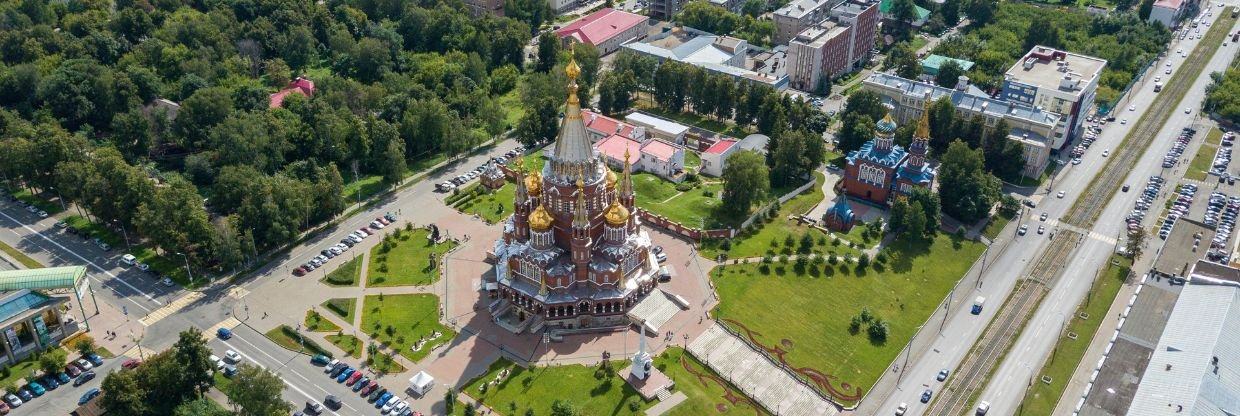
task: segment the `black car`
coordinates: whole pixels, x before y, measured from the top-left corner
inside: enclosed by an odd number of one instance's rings
[[[372,393],[368,399],[367,399],[369,403],[373,403],[378,400],[379,397],[388,392],[387,388],[380,388]]]
[[[76,387],[86,383],[92,380],[96,377],[96,373],[92,371],[85,371],[74,380],[73,385]]]
[[[347,239],[344,239],[340,240],[340,243],[344,244],[349,247],[353,247],[355,244],[352,240],[345,238]]]
[[[348,368],[348,366],[346,365],[340,365],[336,367],[338,368],[333,369],[329,374],[331,378],[337,378],[342,372]]]
[[[393,215],[389,213],[390,214],[385,214],[384,217],[385,218],[390,221],[396,221],[396,217]]]
[[[40,384],[41,384],[48,390],[54,390],[61,385],[56,379],[54,375],[52,376],[48,376],[43,379],[39,380]]]
[[[329,408],[333,410],[337,410],[342,407],[342,403],[336,396],[332,395],[328,395],[324,400],[324,404]]]

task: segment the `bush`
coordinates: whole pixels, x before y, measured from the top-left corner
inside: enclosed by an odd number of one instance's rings
[[[874,320],[874,316],[871,310],[867,307],[863,307],[858,316],[863,323],[868,323]]]
[[[886,341],[889,331],[889,322],[880,319],[872,323],[868,329],[868,334],[872,341],[879,343],[883,343]]]
[[[96,344],[92,337],[86,336],[81,336],[74,344],[74,349],[81,355],[87,355],[95,352]]]
[[[865,268],[869,266],[870,262],[870,258],[868,254],[869,253],[862,253],[860,257],[858,259],[858,266],[864,269]]]
[[[712,191],[708,190],[704,191],[703,192],[703,196],[710,198],[713,198],[715,195],[716,194]]]
[[[792,247],[795,245],[796,241],[794,237],[790,234],[785,236],[784,242],[784,246],[787,247]]]
[[[854,335],[858,333],[863,323],[862,319],[861,319],[860,315],[855,315],[851,320],[849,326],[849,332]]]
[[[720,248],[724,251],[730,251],[732,247],[732,244],[731,239],[725,239],[720,243]]]
[[[694,185],[690,183],[686,182],[683,182],[676,185],[675,189],[680,192],[686,192],[692,190],[694,187]]]
[[[641,406],[639,402],[635,400],[630,400],[628,406],[630,410],[630,411],[635,412],[639,411]]]

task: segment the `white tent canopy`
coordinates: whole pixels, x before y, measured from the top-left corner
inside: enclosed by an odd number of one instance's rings
[[[409,379],[411,388],[416,394],[425,395],[433,386],[434,378],[424,371],[420,371],[413,377]]]

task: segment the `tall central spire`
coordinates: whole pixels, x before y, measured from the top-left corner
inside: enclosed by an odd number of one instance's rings
[[[581,112],[581,106],[579,101],[577,79],[581,73],[581,69],[575,61],[575,57],[570,57],[570,61],[564,71],[569,79],[569,90],[565,108],[564,116],[549,165],[550,173],[549,177],[565,185],[571,184],[580,171],[587,171],[591,173],[592,183],[597,167],[597,158],[588,136],[587,131]]]

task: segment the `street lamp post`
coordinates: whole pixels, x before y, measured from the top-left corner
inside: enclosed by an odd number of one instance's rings
[[[124,238],[125,238],[126,245],[128,249],[132,250],[132,248],[129,240],[127,235],[127,231],[123,223],[116,219],[112,219],[114,220],[111,222],[118,224],[122,230]]]
[[[185,266],[189,280],[191,287],[193,283],[193,278],[187,256],[181,252],[176,252],[176,254],[182,257],[185,263]]]

